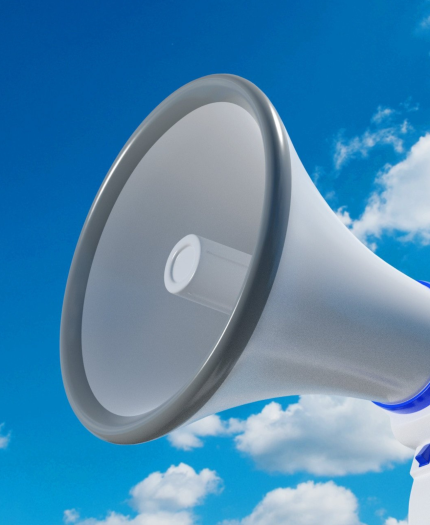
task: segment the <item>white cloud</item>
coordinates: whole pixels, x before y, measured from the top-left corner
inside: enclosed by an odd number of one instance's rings
[[[366,158],[373,149],[384,146],[392,148],[396,152],[401,154],[404,150],[404,139],[413,129],[408,120],[402,117],[402,114],[408,113],[418,110],[418,105],[412,103],[412,99],[410,98],[400,105],[398,110],[389,107],[379,106],[371,118],[369,127],[360,135],[357,135],[351,138],[346,138],[344,134],[344,129],[340,131],[334,143],[334,155],[333,160],[336,171],[342,169],[350,160],[360,158]]]
[[[305,471],[315,475],[334,476],[380,471],[396,462],[402,462],[412,457],[413,452],[399,443],[392,434],[388,415],[370,402],[349,398],[311,395],[301,397],[299,403],[288,406],[284,411],[278,403],[273,402],[265,406],[259,414],[251,415],[245,422],[244,431],[235,437],[236,445],[239,450],[253,458],[260,469],[289,473]]]
[[[208,493],[216,492],[219,488],[220,479],[213,470],[204,469],[198,474],[187,464],[182,463],[177,466],[172,466],[164,473],[156,472],[151,474],[131,490],[133,504],[139,512],[144,512],[158,510],[176,510],[192,508],[200,503]]]
[[[414,144],[405,159],[393,166],[387,166],[378,176],[376,180],[378,188],[370,196],[362,216],[356,220],[351,220],[345,206],[338,211],[338,215],[357,237],[365,243],[369,243],[369,237],[380,238],[382,234],[401,233],[400,239],[404,241],[416,241],[424,245],[430,245],[430,134],[426,134]]]
[[[356,525],[361,525],[357,512],[358,506],[356,497],[351,491],[330,481],[326,483],[314,483],[310,481],[299,485],[295,488],[280,488],[269,492],[255,508],[250,515],[238,521],[227,521],[222,525]]]
[[[9,431],[7,434],[3,433],[4,424],[0,424],[0,449],[6,449],[10,441],[11,434]]]
[[[76,509],[69,509],[64,511],[63,518],[64,523],[68,524],[69,523],[76,523],[78,520],[80,516]]]
[[[386,107],[378,106],[376,113],[372,116],[371,121],[372,122],[378,124],[380,124],[382,121],[387,120],[395,114],[396,112],[394,109]]]
[[[363,214],[357,219],[352,218],[345,206],[338,209],[336,213],[341,221],[361,240],[373,250],[377,248],[377,240],[384,234],[396,235],[400,241],[414,241],[424,245],[430,245],[430,208],[429,204],[430,194],[430,133],[426,133],[414,144],[403,159],[394,165],[388,164],[377,173],[375,181],[376,189],[368,197]],[[335,144],[334,161],[335,169],[340,170],[350,159],[367,157],[370,151],[379,146],[391,146],[397,153],[404,153],[404,139],[409,132],[413,130],[407,119],[396,123],[402,114],[417,111],[419,106],[408,99],[395,110],[391,108],[379,106],[371,121],[371,126],[361,135],[346,140],[340,133]]]
[[[337,210],[336,214],[341,221],[345,226],[349,227],[351,226],[353,222],[348,211],[347,212],[346,206],[343,206]]]
[[[371,150],[378,146],[389,146],[393,148],[395,152],[400,153],[404,152],[404,136],[412,129],[408,121],[404,120],[402,123],[381,128],[373,129],[368,129],[361,135],[346,140],[341,133],[335,142],[334,161],[335,168],[339,170],[352,159],[357,158],[366,158]],[[375,123],[382,123],[388,114],[383,115],[378,112],[373,117]],[[395,112],[387,108],[381,112]]]
[[[298,403],[289,405],[285,410],[276,401],[266,405],[260,413],[252,415],[245,420],[233,420],[223,421],[217,416],[212,416],[182,429],[180,434],[170,440],[175,447],[188,450],[196,446],[203,446],[203,436],[223,436],[235,434],[235,443],[238,450],[252,458],[262,470],[290,473],[304,471],[315,475],[334,476],[380,471],[384,468],[389,468],[395,463],[405,461],[412,457],[413,452],[399,443],[392,434],[389,417],[385,412],[368,401],[334,396],[313,395],[301,397]]]
[[[384,525],[408,525],[408,521],[404,520],[399,521],[394,518],[391,517],[386,520]]]
[[[182,427],[168,435],[169,442],[176,448],[184,450],[190,450],[194,448],[199,448],[203,446],[202,437],[210,437],[231,435],[241,430],[241,422],[233,418],[227,421],[222,421],[218,415],[212,415],[187,426]]]
[[[164,473],[154,472],[130,490],[131,497],[130,505],[139,513],[134,517],[112,512],[108,513],[105,519],[99,520],[91,518],[78,521],[79,515],[76,520],[71,522],[80,525],[191,525],[195,523],[193,508],[202,503],[207,494],[219,492],[221,484],[221,480],[213,470],[203,469],[198,473],[188,465],[182,463],[177,466],[172,466]]]

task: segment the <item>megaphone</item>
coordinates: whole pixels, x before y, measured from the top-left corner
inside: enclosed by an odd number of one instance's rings
[[[143,122],[122,149],[103,182],[86,219],[73,258],[64,299],[61,329],[61,365],[66,394],[75,413],[88,430],[108,442],[127,444],[155,439],[186,423],[237,405],[280,396],[315,393],[334,394],[372,400],[399,417],[414,418],[430,406],[430,290],[387,264],[355,238],[330,209],[307,174],[273,105],[255,85],[235,75],[212,75],[187,84],[167,98]]]

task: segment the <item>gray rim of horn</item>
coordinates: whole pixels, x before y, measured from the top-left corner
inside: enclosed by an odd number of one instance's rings
[[[100,188],[87,217],[76,248],[70,270],[63,304],[60,341],[61,370],[67,396],[75,413],[84,426],[94,434],[107,441],[120,444],[130,444],[152,440],[168,433],[192,418],[211,397],[225,380],[249,341],[264,308],[277,272],[286,234],[291,194],[291,169],[287,135],[281,119],[268,99],[255,85],[241,77],[223,74],[204,77],[185,85],[163,101],[143,122],[132,135],[114,162]],[[92,262],[104,227],[117,198],[138,163],[159,138],[180,119],[200,107],[214,102],[229,102],[242,107],[255,119],[262,133],[265,155],[265,191],[263,211],[257,244],[244,288],[227,325],[219,340],[193,380],[167,401],[152,411],[136,416],[119,416],[108,411],[97,401],[87,381],[82,355],[81,332],[84,299]]]

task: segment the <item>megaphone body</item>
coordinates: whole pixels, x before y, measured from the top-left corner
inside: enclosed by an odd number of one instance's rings
[[[430,290],[388,265],[355,238],[333,213],[308,176],[275,109],[264,94],[246,80],[228,75],[214,75],[189,83],[165,100],[138,128],[118,156],[101,187],[86,220],[73,259],[64,300],[61,333],[61,364],[66,393],[77,416],[91,432],[110,442],[127,444],[155,439],[184,424],[221,410],[258,400],[288,395],[316,393],[345,395],[375,401],[399,418],[416,419],[430,403],[427,387],[430,377]]]

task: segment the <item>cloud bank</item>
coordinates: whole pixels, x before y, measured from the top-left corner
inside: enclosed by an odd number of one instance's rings
[[[63,519],[64,523],[74,523],[80,525],[191,525],[195,523],[194,508],[202,503],[207,495],[221,491],[221,480],[213,470],[203,469],[198,473],[187,464],[181,463],[176,466],[172,466],[164,473],[154,472],[130,490],[131,497],[130,504],[137,512],[136,516],[132,517],[117,513],[111,512],[102,520],[91,518],[81,520],[75,509],[65,510]]]
[[[296,488],[279,488],[269,492],[255,508],[250,515],[238,521],[226,521],[221,525],[355,525],[362,525],[358,517],[358,503],[356,497],[351,491],[332,482],[320,483],[308,482],[299,484]]]
[[[345,208],[338,209],[338,215],[359,239],[368,244],[372,244],[372,238],[378,239],[385,233],[391,234],[398,233],[401,241],[414,241],[424,245],[430,245],[430,207],[429,203],[430,191],[430,133],[422,137],[412,146],[405,159],[393,166],[387,166],[378,175],[376,181],[377,188],[369,197],[363,213],[357,220],[352,220]]]
[[[273,402],[268,405],[258,414],[250,416],[246,421],[244,431],[235,438],[237,449],[251,457],[261,469],[286,473],[306,472],[319,476],[340,476],[350,474],[361,474],[367,472],[378,472],[385,468],[390,468],[395,462],[402,462],[412,457],[413,452],[399,443],[392,434],[388,415],[370,402],[349,398],[313,395],[301,397],[299,403],[291,405],[284,410],[278,403]]]
[[[410,459],[414,452],[399,443],[393,436],[388,415],[381,409],[369,402],[356,399],[322,395],[302,396],[298,403],[292,404],[285,409],[275,402],[267,404],[260,413],[252,415],[244,420],[234,420],[234,424],[223,422],[218,415],[214,421],[212,416],[181,430],[186,438],[186,448],[182,439],[170,438],[170,442],[175,447],[190,450],[195,438],[199,440],[197,446],[201,447],[203,435],[229,435],[236,433],[234,438],[236,449],[252,459],[260,469],[271,472],[293,473],[304,472],[320,476],[339,476],[369,472],[377,472]],[[209,429],[215,429],[218,433],[209,433]],[[228,427],[228,432],[221,431]],[[206,428],[206,434],[201,431]]]
[[[363,213],[357,218],[352,218],[344,205],[337,210],[338,218],[363,242],[373,250],[377,249],[377,241],[385,234],[396,236],[399,241],[413,241],[423,245],[430,245],[430,208],[428,204],[430,193],[430,132],[423,135],[409,149],[405,149],[405,139],[411,140],[414,129],[404,115],[418,110],[419,106],[408,99],[397,110],[387,107],[379,106],[371,119],[370,125],[362,134],[347,139],[342,130],[338,135],[334,144],[333,164],[337,173],[352,160],[366,158],[376,148],[387,147],[401,155],[401,160],[395,164],[386,164],[376,174],[374,190],[366,200]]]
[[[202,503],[208,494],[219,493],[222,481],[214,471],[205,468],[198,473],[188,465],[182,463],[177,466],[172,466],[164,473],[154,472],[130,490],[130,504],[138,515],[133,517],[113,512],[108,513],[104,519],[81,519],[75,508],[64,511],[63,520],[65,524],[88,525],[194,525],[201,522],[194,514],[193,509]],[[322,483],[309,481],[293,487],[278,488],[267,493],[248,516],[234,520],[225,520],[217,525],[314,525],[364,525],[359,518],[357,497],[348,489],[338,485],[333,481]],[[407,525],[407,521],[398,521],[393,518],[388,518],[383,525]]]

